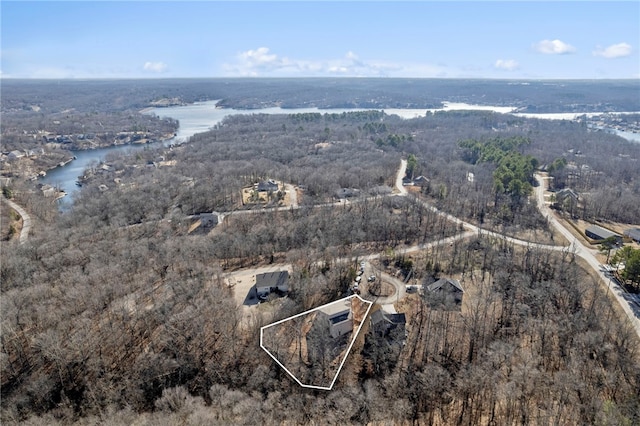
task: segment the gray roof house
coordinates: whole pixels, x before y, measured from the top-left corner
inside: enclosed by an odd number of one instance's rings
[[[640,228],[630,228],[624,231],[624,235],[639,243],[640,243]]]
[[[337,190],[335,194],[336,198],[343,199],[352,197],[356,197],[360,195],[360,190],[355,188],[342,188],[338,190]]]
[[[288,271],[279,271],[260,274],[256,275],[256,282],[254,286],[258,297],[265,297],[274,292],[279,292],[284,293],[288,292]]]
[[[224,215],[214,211],[215,212],[205,212],[198,214],[201,222],[201,226],[205,227],[214,227],[219,224],[223,222]]]
[[[279,186],[277,182],[272,179],[268,179],[270,180],[259,182],[258,185],[257,190],[261,192],[276,192],[279,190]]]
[[[450,310],[460,310],[462,302],[464,291],[458,280],[447,278],[442,278],[437,281],[425,287],[425,296],[429,304],[433,309]]]
[[[11,151],[8,155],[9,159],[17,159],[25,157],[25,153],[21,151],[17,150],[13,150],[15,151]]]
[[[585,235],[590,238],[594,240],[604,240],[610,237],[615,237],[617,242],[618,243],[622,243],[622,237],[619,235],[613,232],[596,225],[592,225],[585,229]]]
[[[405,329],[406,323],[406,318],[404,313],[390,314],[380,309],[373,313],[370,319],[372,332],[381,337],[387,337],[396,342],[403,342],[406,337]]]
[[[557,202],[562,202],[568,198],[570,198],[576,201],[580,198],[579,197],[578,195],[573,189],[569,188],[563,188],[554,194]]]

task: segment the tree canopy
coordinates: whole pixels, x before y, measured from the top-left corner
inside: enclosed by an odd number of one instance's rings
[[[496,194],[506,194],[516,199],[530,194],[532,188],[533,174],[539,163],[537,159],[529,155],[524,155],[517,150],[520,146],[532,143],[527,137],[518,136],[505,138],[498,137],[483,141],[472,139],[463,140],[458,143],[459,147],[463,148],[463,158],[472,164],[487,163],[495,164],[496,168],[493,174],[494,187]]]

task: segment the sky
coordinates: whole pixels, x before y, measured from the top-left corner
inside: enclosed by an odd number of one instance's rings
[[[0,78],[79,78],[302,77],[378,77],[534,79],[640,79],[640,1],[552,1],[438,1],[205,1],[19,1],[1,0],[0,5]]]

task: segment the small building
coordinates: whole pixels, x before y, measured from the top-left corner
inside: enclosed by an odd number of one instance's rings
[[[326,305],[319,309],[319,316],[325,321],[329,331],[329,334],[334,338],[336,338],[351,332],[353,329],[353,320],[351,310],[351,301],[343,301]]]
[[[435,309],[450,310],[460,310],[463,298],[464,290],[458,280],[447,278],[442,278],[426,287],[424,293],[430,306]]]
[[[624,231],[624,235],[628,237],[634,241],[640,243],[640,228],[630,228]]]
[[[288,271],[279,271],[260,274],[256,275],[256,281],[254,287],[258,298],[265,298],[273,292],[285,293],[288,292]]]
[[[585,235],[590,238],[598,241],[613,237],[616,239],[616,244],[622,244],[622,236],[615,233],[606,229],[596,225],[592,225],[585,229]]]
[[[276,192],[279,190],[279,186],[277,182],[272,179],[268,179],[270,180],[259,182],[258,185],[257,190],[260,192]]]

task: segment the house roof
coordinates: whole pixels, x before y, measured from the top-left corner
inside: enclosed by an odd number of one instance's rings
[[[385,322],[391,324],[406,324],[406,318],[404,313],[399,313],[393,314],[387,313],[382,310],[378,310],[371,315],[371,321],[374,326],[380,323]]]
[[[351,308],[351,302],[349,301],[345,302],[343,301],[339,301],[324,306],[317,309],[321,312],[330,317],[341,314],[345,312],[350,312]]]
[[[441,279],[427,286],[427,290],[431,292],[442,289],[451,290],[459,292],[464,292],[464,291],[460,284],[458,280],[453,279],[449,278],[441,278]]]
[[[624,235],[628,236],[633,239],[636,240],[640,240],[640,228],[630,228],[624,231]]]
[[[342,188],[338,190],[337,189],[336,193],[336,197],[341,198],[354,197],[359,195],[360,194],[360,190],[355,188]]]
[[[260,274],[256,275],[256,280],[255,287],[265,287],[274,288],[282,285],[286,283],[288,279],[288,271],[279,271],[267,273]]]
[[[577,200],[579,197],[578,195],[573,189],[569,188],[563,188],[555,193],[556,199],[564,199],[568,197],[569,197],[573,198]]]
[[[590,233],[604,239],[611,237],[619,237],[621,236],[617,234],[601,227],[596,225],[592,225],[587,228],[586,227],[585,233]]]
[[[263,181],[258,183],[258,190],[261,191],[277,190],[279,187],[278,183],[272,179],[267,180],[269,181]]]

